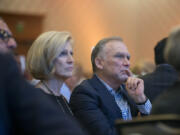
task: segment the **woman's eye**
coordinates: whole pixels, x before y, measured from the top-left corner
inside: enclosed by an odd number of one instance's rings
[[[130,60],[130,56],[127,56],[127,59]]]
[[[66,53],[68,52],[64,51],[62,52],[61,52],[59,56],[64,56],[68,54]]]
[[[122,55],[115,55],[115,57],[120,58],[124,58],[126,56]]]

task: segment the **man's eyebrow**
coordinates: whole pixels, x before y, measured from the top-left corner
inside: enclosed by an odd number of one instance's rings
[[[118,52],[114,55],[122,55],[131,56],[129,55],[131,54],[122,52]]]
[[[121,52],[116,53],[114,56],[122,56],[130,58],[131,57],[130,54],[125,53]]]

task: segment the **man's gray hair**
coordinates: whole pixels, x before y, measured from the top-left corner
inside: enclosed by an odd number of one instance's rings
[[[108,42],[115,41],[121,41],[122,42],[123,41],[121,37],[119,37],[113,36],[115,37],[111,37],[105,38],[99,41],[94,48],[91,54],[91,60],[93,71],[94,72],[96,72],[97,68],[95,62],[95,60],[99,53],[102,52],[102,51],[104,47]]]

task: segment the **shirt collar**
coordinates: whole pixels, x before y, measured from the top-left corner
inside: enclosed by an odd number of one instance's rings
[[[104,85],[111,94],[114,95],[117,93],[119,93],[119,89],[116,93],[116,90],[115,90],[111,87],[105,82],[100,78],[98,77],[99,76],[95,74],[96,76]]]

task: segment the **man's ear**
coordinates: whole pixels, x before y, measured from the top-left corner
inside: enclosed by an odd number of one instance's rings
[[[96,67],[100,69],[103,69],[104,65],[103,59],[99,57],[96,57],[95,60]]]

